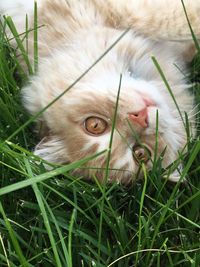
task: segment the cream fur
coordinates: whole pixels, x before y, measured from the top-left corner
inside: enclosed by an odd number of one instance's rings
[[[185,54],[189,53],[189,59],[193,56],[194,50],[190,51],[192,43],[188,26],[180,1],[140,0],[136,1],[110,0],[90,0],[80,1],[76,0],[60,1],[40,0],[38,4],[39,24],[47,25],[39,30],[39,71],[30,80],[29,85],[22,90],[23,100],[26,107],[31,114],[35,114],[72,84],[86,69],[92,65],[99,56],[103,54],[124,31],[127,27],[131,27],[130,31],[113,47],[110,52],[75,85],[43,114],[40,119],[49,130],[47,134],[51,136],[49,140],[36,147],[36,154],[51,162],[61,163],[61,164],[74,161],[108,148],[110,136],[110,131],[98,137],[89,136],[82,130],[83,121],[89,116],[99,116],[107,121],[110,129],[119,85],[120,74],[122,74],[122,81],[116,126],[112,148],[110,168],[115,169],[126,167],[126,171],[110,171],[110,179],[118,180],[126,183],[135,178],[138,168],[130,152],[136,141],[131,129],[127,122],[127,113],[136,112],[145,107],[144,97],[154,102],[155,106],[148,108],[149,128],[140,130],[137,125],[132,124],[142,142],[151,147],[153,155],[155,144],[156,113],[159,113],[159,154],[167,147],[166,154],[162,164],[165,168],[176,159],[186,142],[186,133],[179,114],[172,99],[151,59],[152,55],[156,57],[166,76],[183,116],[185,111],[193,117],[194,98],[188,91],[189,86],[181,73],[174,64],[178,65],[183,72],[187,72],[187,59]],[[21,0],[15,3],[14,9],[4,7],[4,13],[8,14],[10,9],[19,28],[19,32],[23,32],[22,14],[26,8],[30,16],[30,21],[33,21],[30,6]],[[185,2],[192,25],[198,37],[200,31],[199,22],[200,0],[194,1],[189,5],[189,0]],[[105,167],[105,155],[100,158],[88,163],[88,167]],[[95,173],[100,180],[104,177],[101,171],[81,171],[86,177]],[[29,56],[33,57],[32,47],[33,43],[31,33],[29,39]],[[18,14],[18,4],[25,4]],[[152,167],[149,162],[146,167]],[[183,42],[186,38],[188,42]],[[170,42],[175,40],[180,42]]]

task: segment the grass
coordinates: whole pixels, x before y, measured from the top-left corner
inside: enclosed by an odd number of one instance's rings
[[[200,213],[199,209],[200,193],[200,166],[200,144],[199,137],[192,141],[188,138],[188,154],[186,158],[182,176],[187,176],[187,185],[179,183],[175,185],[161,178],[163,174],[160,158],[155,162],[153,170],[148,173],[143,165],[142,167],[145,179],[127,187],[116,184],[99,184],[97,180],[90,182],[85,181],[80,177],[74,177],[72,171],[97,155],[93,155],[87,159],[60,167],[55,167],[50,171],[45,170],[43,161],[34,156],[31,152],[36,142],[33,130],[35,117],[40,115],[42,111],[33,118],[29,118],[20,101],[20,89],[27,80],[27,76],[23,71],[18,61],[18,54],[11,46],[2,25],[0,35],[0,266],[37,266],[48,267],[52,266],[81,267],[103,267],[107,266],[128,267],[134,266],[143,267],[170,267],[174,266],[189,267],[195,267],[200,266]],[[35,45],[35,60],[33,68],[30,63],[25,49],[11,19],[7,18],[7,23],[16,38],[19,49],[31,74],[37,69],[38,53]],[[193,61],[188,79],[197,82],[192,89],[196,95],[197,104],[200,103],[200,57],[198,53]],[[89,71],[109,50],[105,52],[79,79]],[[153,59],[164,80],[163,74],[156,59]],[[114,45],[124,36],[120,36]],[[109,176],[108,167],[105,176]],[[37,40],[36,32],[33,37]],[[167,88],[169,83],[165,81]],[[113,144],[111,139],[110,148]]]

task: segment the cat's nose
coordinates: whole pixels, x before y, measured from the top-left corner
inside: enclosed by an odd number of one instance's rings
[[[148,127],[148,114],[147,107],[145,107],[145,108],[137,112],[135,112],[129,113],[129,119],[133,122],[139,124],[141,127],[146,128]]]

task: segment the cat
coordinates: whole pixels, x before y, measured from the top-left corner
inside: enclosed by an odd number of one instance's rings
[[[141,167],[141,161],[147,169],[151,169],[153,159],[164,154],[162,165],[165,169],[177,159],[187,142],[187,137],[185,127],[181,117],[185,117],[185,111],[190,118],[191,132],[195,137],[195,102],[194,95],[187,89],[191,86],[184,77],[183,73],[187,73],[188,63],[195,54],[195,50],[183,6],[181,1],[139,0],[126,1],[122,0],[38,0],[38,25],[42,25],[38,30],[39,39],[38,43],[39,55],[38,71],[30,79],[29,84],[22,89],[23,102],[28,111],[33,115],[40,111],[69,87],[75,84],[42,114],[38,121],[44,128],[42,139],[35,149],[35,154],[52,163],[64,164],[74,162],[109,148],[113,124],[115,126],[110,154],[109,175],[109,181],[118,181],[125,184],[135,180]],[[29,15],[29,27],[33,30],[33,1],[15,0],[0,4],[4,14],[12,16],[19,33],[23,33],[25,29],[25,13]],[[96,176],[101,182],[104,178],[107,161],[107,152],[88,162],[83,169],[76,171],[87,178]],[[193,1],[185,0],[185,5],[190,22],[197,37],[200,33],[200,0]],[[152,60],[152,55],[156,58],[164,73],[179,107],[180,113],[175,103]],[[30,31],[28,39],[29,45],[29,58],[34,59],[33,32]],[[74,82],[103,54],[105,55],[76,83]],[[179,181],[179,174],[176,170],[168,178],[174,181]],[[113,122],[116,109],[117,113],[115,124]],[[157,143],[157,153],[155,148]]]

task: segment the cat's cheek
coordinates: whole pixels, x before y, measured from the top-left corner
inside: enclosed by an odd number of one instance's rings
[[[167,126],[169,121],[171,121],[171,115],[170,117],[169,112],[167,109],[155,107],[149,107],[148,110],[148,119],[149,127],[146,129],[146,133],[149,134],[156,133],[156,131],[159,131],[161,133],[166,131],[166,126]]]
[[[96,137],[92,136],[91,135],[90,140],[91,144],[98,144],[98,148],[97,153],[99,153],[109,148],[110,137],[110,133],[111,132],[107,133],[101,136]]]

